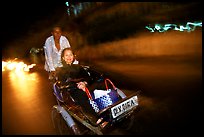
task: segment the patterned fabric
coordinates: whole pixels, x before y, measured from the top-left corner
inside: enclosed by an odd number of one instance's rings
[[[116,90],[112,89],[111,91],[107,91],[105,90],[100,92],[107,92],[109,93],[105,94],[98,98],[93,98],[93,100],[90,99],[90,103],[92,107],[95,111],[96,113],[100,111],[101,110],[102,110],[107,107],[115,103],[122,98],[118,95],[118,94]]]
[[[113,104],[113,103],[109,95],[105,95],[107,96],[103,96],[99,98],[95,99],[95,101],[99,108],[101,110]]]
[[[119,100],[120,100],[120,98],[118,94],[117,95],[117,91],[112,89],[108,94],[104,95],[99,98],[94,99],[94,100],[98,106],[99,109],[101,110],[115,103]]]
[[[97,114],[99,111],[99,109],[97,103],[93,100],[89,99],[91,100],[89,100],[92,107],[95,111]]]
[[[120,95],[118,94],[117,89],[111,81],[110,79],[105,79],[105,82],[106,90],[101,90],[95,89],[92,95],[89,91],[87,87],[86,91],[87,95],[88,95],[90,100],[90,105],[91,103],[92,107],[95,111],[96,112],[98,112],[111,105],[112,105],[117,102],[121,99],[122,99]],[[110,88],[108,87],[108,83],[106,82],[109,82],[112,86],[112,88]]]

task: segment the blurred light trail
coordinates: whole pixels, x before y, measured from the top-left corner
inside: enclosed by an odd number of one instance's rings
[[[170,29],[175,30],[181,31],[185,31],[186,30],[188,32],[194,31],[196,28],[197,27],[202,27],[202,22],[197,22],[191,23],[193,22],[188,22],[187,21],[186,26],[181,25],[177,26],[176,24],[167,24],[163,25],[159,24],[156,24],[152,27],[148,26],[144,27],[151,31],[152,32],[158,31],[159,32],[164,32]]]
[[[36,64],[34,64],[28,65],[23,62],[24,61],[17,61],[17,58],[13,59],[15,60],[3,61],[2,62],[2,71],[9,70],[13,70],[18,73],[24,71],[22,72],[26,71],[25,72],[31,71],[29,70],[34,67]]]

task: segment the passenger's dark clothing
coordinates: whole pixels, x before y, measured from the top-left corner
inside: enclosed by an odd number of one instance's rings
[[[82,66],[78,64],[74,64],[68,65],[67,64],[57,70],[57,74],[58,80],[62,82],[64,84],[70,81],[80,82],[81,81],[87,81],[85,82],[89,83],[91,79],[90,78],[90,77],[86,71]]]
[[[96,115],[95,111],[93,109],[89,103],[89,100],[87,94],[82,90],[77,88],[76,86],[77,86],[76,83],[81,81],[85,81],[90,84],[91,78],[87,72],[81,65],[77,64],[73,64],[71,65],[65,65],[57,70],[57,75],[59,82],[60,80],[62,84],[66,84],[69,83],[74,84],[72,85],[76,87],[72,90],[68,91],[74,100],[75,100],[76,104],[80,105],[84,110],[86,112]]]
[[[105,90],[105,87],[103,79],[102,79],[99,81],[95,80],[98,79],[99,79],[100,76],[99,75],[101,74],[94,74],[94,76],[86,71],[82,66],[78,64],[73,64],[69,65],[65,64],[67,65],[63,65],[63,67],[58,68],[56,72],[57,74],[58,80],[62,82],[63,85],[69,82],[74,81],[71,83],[74,83],[82,81],[86,81],[88,83],[87,87],[88,87],[90,92],[93,92],[94,89],[101,89]],[[99,78],[92,78],[94,77],[98,77]]]

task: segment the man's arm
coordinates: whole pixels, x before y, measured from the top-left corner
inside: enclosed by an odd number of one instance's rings
[[[51,40],[46,40],[44,48],[45,56],[45,61],[48,67],[48,71],[55,71],[55,69],[53,65],[52,54],[52,49]]]
[[[65,48],[70,48],[71,47],[69,42],[67,38],[65,36],[61,36],[60,41],[60,45],[62,50]]]

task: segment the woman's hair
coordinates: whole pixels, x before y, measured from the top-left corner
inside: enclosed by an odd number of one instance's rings
[[[73,50],[69,47],[64,49],[63,48],[61,55],[61,61],[63,66],[67,64],[66,63],[64,59],[63,58],[64,54],[66,50],[70,50],[73,54],[74,55],[74,54]],[[76,56],[74,56],[74,57],[75,57]]]

